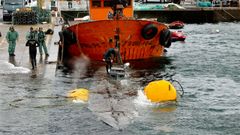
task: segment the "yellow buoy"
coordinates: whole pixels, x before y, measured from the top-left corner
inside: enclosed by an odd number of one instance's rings
[[[88,97],[89,93],[87,89],[79,88],[81,89],[76,89],[69,92],[67,96],[67,97],[72,98],[76,100],[79,100],[88,101]]]
[[[176,100],[177,96],[177,94],[176,90],[172,84],[168,81],[164,80],[158,80],[160,81],[155,81],[151,82],[144,88],[144,92],[147,98],[152,102],[156,102],[169,101]]]

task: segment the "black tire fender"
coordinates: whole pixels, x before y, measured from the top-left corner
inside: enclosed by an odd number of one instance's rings
[[[160,34],[159,42],[160,44],[161,45],[167,48],[169,48],[171,45],[171,33],[169,29],[165,29],[161,31]]]
[[[157,26],[151,23],[152,24],[149,24],[145,25],[141,31],[141,34],[144,39],[149,40],[153,38],[158,32],[158,30]]]
[[[55,32],[51,29],[49,29],[44,33],[46,34],[50,34],[51,35]]]

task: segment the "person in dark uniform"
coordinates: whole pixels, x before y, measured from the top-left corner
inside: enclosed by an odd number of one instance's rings
[[[35,35],[32,31],[29,36],[30,39],[27,41],[26,46],[29,46],[29,53],[32,66],[32,69],[35,69],[36,67],[36,62],[37,48],[39,45],[36,39],[35,41]]]
[[[64,48],[64,44],[68,44],[65,42],[68,42],[64,40],[64,33],[66,33],[66,26],[64,25],[63,24],[62,29],[58,34],[59,34],[59,39],[58,46],[59,44],[58,57],[58,64],[62,65],[63,63]]]
[[[110,48],[104,53],[103,57],[103,61],[107,62],[106,63],[106,70],[108,74],[110,69],[111,69],[113,61],[116,57],[117,56],[118,48]]]

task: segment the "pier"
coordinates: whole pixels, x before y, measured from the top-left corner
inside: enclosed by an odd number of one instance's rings
[[[195,8],[180,10],[153,10],[149,11],[143,10],[134,11],[134,15],[135,14],[137,18],[157,18],[159,22],[164,22],[168,23],[173,21],[180,20],[186,23],[208,23],[227,22],[240,21],[240,8],[230,7],[216,7],[212,8]]]
[[[38,53],[37,54],[37,70],[32,70],[31,72],[40,76],[50,77],[55,76],[55,72],[56,68],[58,51],[58,45],[54,45],[54,42],[58,41],[59,37],[58,32],[61,31],[61,26],[56,26],[54,20],[55,22],[55,18],[52,18],[52,22],[48,24],[28,25],[14,25],[15,30],[19,33],[19,38],[17,41],[16,45],[15,54],[17,56],[9,56],[8,51],[8,44],[5,37],[9,27],[12,26],[10,23],[0,23],[0,28],[2,35],[2,37],[0,37],[0,53],[1,61],[7,61],[11,63],[16,67],[21,67],[26,68],[30,70],[32,66],[31,65],[29,55],[29,48],[25,45],[27,41],[25,37],[30,27],[36,28],[41,27],[43,27],[44,32],[48,29],[51,29],[55,32],[51,35],[46,35],[46,45],[48,49],[49,55],[49,57],[46,57],[44,53],[42,58],[41,59],[38,48],[37,49]]]
[[[186,23],[208,23],[227,22],[240,21],[240,8],[236,6],[234,7],[219,5],[221,6],[215,5],[211,7],[197,7],[196,3],[191,0],[185,0],[185,2],[180,4],[180,6],[184,7],[184,9],[177,9],[173,8],[153,10],[134,10],[134,14],[135,18],[139,19],[142,18],[156,18],[158,21],[168,23],[173,21],[180,20]],[[74,18],[79,18],[88,15],[88,10],[87,12],[88,7],[85,1],[80,3],[73,2],[73,8],[68,8],[66,2],[62,2],[58,4],[63,5],[62,7],[61,5],[61,14],[65,20],[74,20]]]

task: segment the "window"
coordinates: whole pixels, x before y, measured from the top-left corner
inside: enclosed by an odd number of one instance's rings
[[[112,0],[104,0],[104,7],[112,7]]]
[[[23,3],[23,1],[9,0],[5,1],[5,4],[8,5],[22,5]]]
[[[92,7],[101,7],[101,1],[99,0],[92,0]]]
[[[131,6],[131,0],[126,0],[128,6]]]
[[[122,3],[125,7],[125,5],[130,6],[131,6],[131,1],[133,0],[116,0],[115,3]],[[113,3],[114,0],[104,0],[104,7],[112,7]]]

